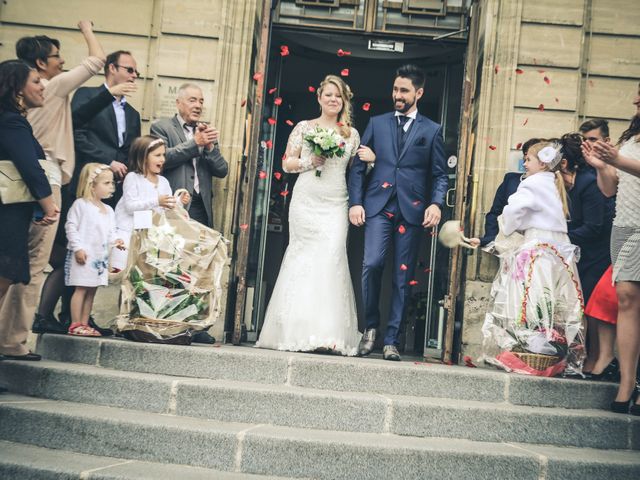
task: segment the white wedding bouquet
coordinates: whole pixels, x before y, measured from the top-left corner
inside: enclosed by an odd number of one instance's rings
[[[333,129],[328,129],[316,126],[314,130],[304,136],[304,140],[309,144],[314,154],[328,159],[335,156],[339,157],[345,154],[345,143],[341,136]],[[322,172],[322,166],[318,166],[316,169],[316,176],[321,176]]]

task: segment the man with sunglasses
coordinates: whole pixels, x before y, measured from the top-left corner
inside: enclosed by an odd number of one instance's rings
[[[74,133],[77,161],[76,169],[78,173],[86,163],[97,162],[109,165],[114,174],[117,184],[116,191],[112,199],[108,202],[114,206],[122,195],[122,181],[128,170],[127,164],[130,145],[141,133],[140,115],[127,101],[126,97],[136,91],[135,81],[139,76],[135,59],[129,51],[119,50],[108,55],[104,67],[105,83],[98,87],[85,87],[78,89],[72,101],[74,120],[81,119],[74,127]]]

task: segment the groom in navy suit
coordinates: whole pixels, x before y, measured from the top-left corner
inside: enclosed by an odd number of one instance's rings
[[[447,173],[441,125],[417,113],[417,102],[424,93],[425,76],[423,71],[414,65],[405,65],[397,70],[392,93],[395,112],[372,117],[360,142],[372,149],[376,157],[373,169],[367,176],[367,164],[356,157],[349,178],[349,220],[355,226],[365,226],[365,240],[362,284],[366,323],[366,329],[358,348],[360,356],[368,355],[373,348],[380,319],[379,298],[385,257],[392,243],[394,248],[394,269],[390,310],[383,351],[383,359],[399,361],[398,338],[412,279],[421,237],[425,229],[437,226],[441,218],[441,210],[447,189]]]

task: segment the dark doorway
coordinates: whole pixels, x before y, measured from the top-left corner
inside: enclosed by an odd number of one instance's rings
[[[446,156],[455,156],[457,151],[465,44],[457,42],[446,43],[423,39],[401,39],[403,53],[369,50],[369,37],[359,34],[321,33],[299,30],[273,28],[267,82],[267,94],[263,116],[264,138],[272,142],[264,144],[258,167],[261,178],[257,182],[253,232],[247,275],[248,292],[245,322],[251,325],[249,339],[255,339],[262,323],[266,307],[270,298],[288,242],[288,204],[295,187],[296,175],[286,175],[281,168],[281,159],[286,149],[287,139],[294,125],[300,121],[317,117],[320,111],[314,94],[309,87],[317,87],[327,73],[340,75],[344,69],[349,69],[348,76],[342,76],[354,92],[353,104],[355,128],[362,134],[370,117],[392,110],[391,93],[395,70],[402,64],[415,63],[424,69],[427,75],[425,95],[418,105],[419,112],[444,126]],[[449,275],[449,252],[438,248],[431,234],[426,231],[420,250],[420,261],[415,278],[417,282],[408,307],[403,346],[406,352],[422,355],[427,347],[435,352],[441,347],[444,310],[437,303],[445,296]],[[363,230],[351,227],[348,248],[350,268],[359,311],[361,311],[361,270],[363,246]],[[391,280],[391,268],[387,264],[381,297],[382,329],[386,321]],[[455,177],[455,164],[451,163],[450,182],[452,189]],[[450,218],[451,207],[444,207],[443,220]],[[449,206],[454,204],[453,194],[448,196]],[[360,330],[364,329],[364,320],[360,314]],[[274,102],[277,97],[283,100],[279,106]],[[351,54],[337,55],[339,49]]]

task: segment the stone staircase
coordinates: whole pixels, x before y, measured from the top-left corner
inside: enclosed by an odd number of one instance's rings
[[[93,339],[43,335],[37,348],[46,360],[35,362],[0,362],[0,383],[8,385],[12,393],[0,395],[0,479],[263,479],[267,478],[366,479],[574,479],[640,479],[640,418],[609,413],[606,409],[616,390],[613,384],[561,379],[532,378],[490,370],[435,365],[408,361],[393,363],[371,358],[363,359],[267,351],[247,347],[175,346],[140,344],[117,339]]]

